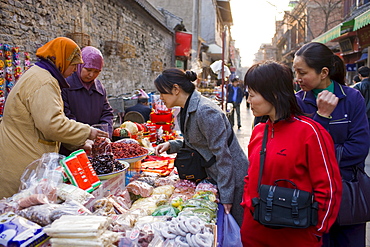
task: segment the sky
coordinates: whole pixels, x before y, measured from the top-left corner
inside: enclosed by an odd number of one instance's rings
[[[281,20],[283,16],[283,11],[288,9],[289,0],[230,0],[230,2],[233,20],[233,25],[231,28],[231,33],[232,37],[235,41],[236,45],[240,52],[242,61],[242,66],[250,66],[253,64],[254,54],[257,53],[259,48],[262,43],[270,43],[275,33],[275,20]]]

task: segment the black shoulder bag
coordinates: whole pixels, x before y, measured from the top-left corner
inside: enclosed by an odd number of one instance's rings
[[[253,198],[252,202],[255,209],[253,215],[254,219],[263,225],[272,228],[281,228],[285,227],[296,228],[306,228],[312,225],[317,225],[317,219],[318,203],[313,201],[313,195],[309,192],[297,189],[297,186],[292,181],[284,179],[279,179],[274,182],[274,185],[269,185],[261,184],[263,170],[266,152],[266,146],[268,131],[268,126],[266,123],[260,156],[260,165],[258,185],[259,198]],[[277,183],[283,181],[291,183],[294,187],[294,189],[277,186]]]
[[[182,146],[178,152],[175,160],[174,165],[177,169],[180,178],[183,179],[194,180],[192,181],[198,182],[208,177],[205,168],[211,167],[216,161],[216,157],[214,156],[207,162],[200,153],[196,150],[189,147],[185,147],[185,139]],[[234,135],[233,130],[228,140],[228,146],[230,146]]]
[[[363,169],[358,166],[352,166],[354,176],[351,181],[349,181],[342,179],[342,196],[340,208],[336,222],[341,226],[345,225],[349,225],[362,224],[366,222],[370,221],[370,178]],[[338,145],[336,149],[337,161],[340,162],[343,150],[343,145]]]

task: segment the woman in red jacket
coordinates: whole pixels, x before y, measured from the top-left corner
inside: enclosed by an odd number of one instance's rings
[[[297,103],[294,93],[292,71],[288,68],[275,62],[268,62],[254,65],[246,73],[244,81],[249,90],[249,96],[248,101],[255,117],[268,116],[267,122],[258,124],[253,130],[248,149],[248,154],[250,163],[248,174],[245,178],[245,185],[242,205],[245,209],[244,217],[241,229],[241,233],[243,245],[255,247],[264,246],[273,246],[318,247],[322,245],[321,237],[323,233],[327,232],[335,220],[339,209],[341,194],[341,178],[336,158],[332,139],[328,132],[319,124],[311,119],[304,116]],[[319,204],[317,225],[302,229],[290,228],[273,229],[266,227],[253,219],[254,208],[252,204],[252,198],[259,197],[258,190],[258,182],[260,163],[260,154],[264,130],[267,123],[269,127],[268,137],[266,147],[266,155],[261,184],[273,185],[276,179],[286,179],[295,183],[298,189],[313,193],[315,201]],[[293,188],[287,182],[278,185]]]

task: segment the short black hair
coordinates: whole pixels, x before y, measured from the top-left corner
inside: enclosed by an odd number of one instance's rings
[[[361,80],[358,75],[356,75],[353,77],[353,81],[358,82],[362,81]]]
[[[369,77],[370,72],[370,68],[366,66],[363,66],[358,69],[358,73],[363,77]]]
[[[236,81],[237,82],[240,80],[237,78],[235,78],[231,80],[232,83]]]
[[[244,79],[244,85],[248,87],[250,90],[258,92],[263,98],[275,107],[277,117],[288,120],[290,119],[292,114],[296,116],[304,115],[297,102],[293,86],[293,71],[285,65],[274,61],[266,61],[260,63],[254,64],[247,72]]]
[[[139,97],[138,99],[138,103],[148,103],[148,98],[144,97]]]

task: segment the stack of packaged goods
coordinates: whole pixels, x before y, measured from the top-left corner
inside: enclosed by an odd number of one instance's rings
[[[53,247],[76,246],[100,246],[105,247],[116,246],[115,244],[120,240],[120,234],[115,232],[109,231],[108,228],[111,222],[110,218],[103,216],[97,216],[95,215],[91,216],[65,215],[60,218],[56,220],[49,226],[44,228],[44,232],[45,232],[51,237],[50,241]]]

